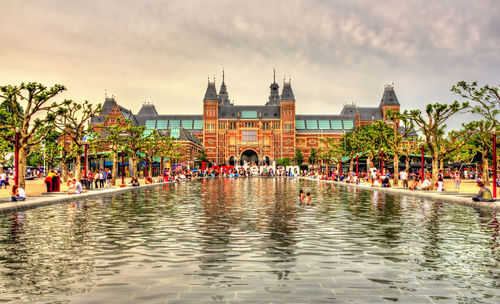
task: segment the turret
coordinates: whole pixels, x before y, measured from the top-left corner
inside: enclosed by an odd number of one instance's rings
[[[385,85],[384,88],[384,92],[382,98],[380,102],[379,107],[381,109],[384,121],[388,119],[386,114],[388,110],[395,111],[400,111],[400,105],[394,89],[394,85]]]
[[[273,68],[273,82],[270,86],[270,94],[268,102],[267,101],[266,105],[279,105],[280,101],[279,90],[279,85],[276,83],[275,78],[275,71]]]
[[[232,104],[229,99],[226,85],[225,84],[225,78],[224,71],[223,69],[223,74],[221,87],[219,93],[219,105],[232,105]]]

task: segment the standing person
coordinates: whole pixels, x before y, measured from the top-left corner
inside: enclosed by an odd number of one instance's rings
[[[378,177],[377,170],[372,164],[369,170],[370,172],[371,183],[372,181],[372,186],[373,186]]]
[[[303,203],[304,199],[304,192],[301,188],[299,198],[300,203]]]
[[[304,199],[306,204],[308,205],[311,200],[311,194],[308,192],[306,195],[305,199]]]
[[[7,175],[2,169],[0,172],[0,190],[3,184],[5,189],[7,188]]]
[[[26,197],[24,189],[18,187],[18,185],[13,185],[11,192],[11,202],[19,201],[23,201],[27,198]]]
[[[443,170],[439,170],[437,183],[438,187],[437,185],[437,191],[443,191]]]
[[[405,189],[408,188],[408,174],[404,168],[399,174],[400,176],[400,178],[402,182],[402,184]],[[397,186],[396,184],[395,186]]]
[[[460,190],[460,184],[461,180],[460,173],[457,171],[455,171],[454,176],[454,180],[455,190]]]
[[[102,169],[100,169],[99,173],[98,177],[99,175],[99,188],[103,188],[104,187],[105,175],[105,174]]]
[[[108,168],[106,172],[106,178],[105,176],[106,182],[106,186],[107,188],[111,188],[111,181],[112,175],[110,170]]]
[[[94,188],[97,189],[98,189],[99,176],[99,172],[96,170],[94,173],[93,177],[94,183]]]

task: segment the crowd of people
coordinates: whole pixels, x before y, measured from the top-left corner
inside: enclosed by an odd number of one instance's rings
[[[361,185],[368,185],[374,187],[391,187],[391,173],[387,172],[385,174],[372,165],[367,172],[360,172],[356,173],[352,171],[340,173],[336,170],[332,170],[327,173],[314,170],[310,171],[302,171],[300,176],[321,180],[330,180]],[[445,191],[444,184],[444,175],[443,170],[439,170],[436,182],[434,186],[431,181],[432,177],[430,172],[426,171],[422,178],[421,171],[409,173],[404,169],[399,172],[399,178],[402,188],[412,190],[422,190],[427,191],[435,188],[437,192]],[[472,199],[475,201],[494,201],[492,193],[483,183],[479,175],[465,171],[459,171],[457,170],[448,172],[448,176],[454,180],[454,190],[459,190],[462,178],[475,178],[477,184],[480,189],[477,195]],[[499,185],[500,181],[495,181]]]

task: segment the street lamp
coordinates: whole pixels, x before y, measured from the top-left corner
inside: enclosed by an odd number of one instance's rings
[[[493,198],[495,198],[496,200],[497,194],[497,186],[496,182],[497,176],[497,164],[496,145],[496,133],[494,133],[492,138],[493,144],[493,160],[492,158],[493,166]]]
[[[18,186],[19,184],[19,135],[20,131],[19,127],[16,127],[15,130],[15,185]]]

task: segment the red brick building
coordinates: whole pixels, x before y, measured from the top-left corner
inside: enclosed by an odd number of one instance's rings
[[[400,110],[400,105],[392,85],[386,85],[378,107],[359,107],[354,104],[344,105],[340,114],[301,115],[296,113],[296,101],[290,81],[284,81],[282,91],[274,79],[270,86],[269,99],[262,105],[235,105],[231,102],[224,77],[218,93],[215,82],[209,82],[202,102],[202,115],[159,115],[154,105],[149,103],[143,104],[139,112],[135,115],[114,102],[109,104],[107,97],[102,118],[96,118],[95,123],[110,124],[121,115],[135,121],[139,125],[144,125],[149,130],[168,130],[181,128],[198,138],[205,149],[207,155],[214,163],[231,165],[249,163],[272,165],[277,159],[285,157],[293,158],[297,148],[301,150],[307,162],[311,148],[318,148],[322,146],[321,138],[330,137],[340,139],[343,134],[351,131],[360,126],[385,119],[387,110]]]

